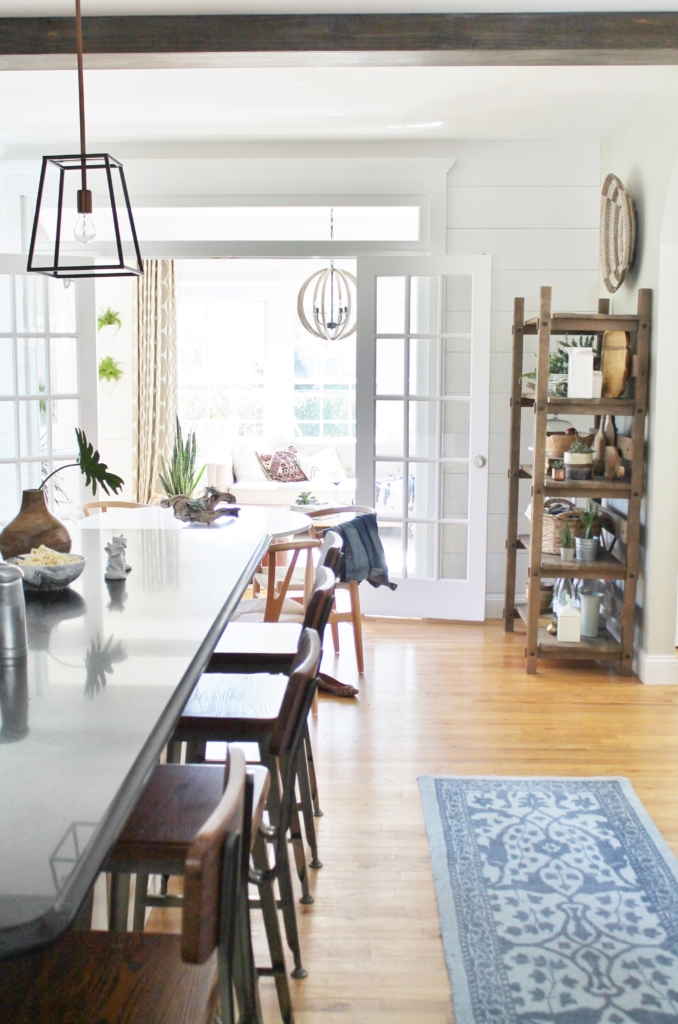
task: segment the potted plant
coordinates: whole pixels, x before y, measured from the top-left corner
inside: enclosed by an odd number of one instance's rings
[[[99,380],[103,385],[106,392],[110,395],[117,382],[122,378],[123,372],[120,363],[115,360],[109,355],[102,358],[99,363],[98,372]]]
[[[180,422],[177,414],[174,444],[171,459],[169,463],[161,455],[161,463],[162,471],[159,475],[160,481],[168,497],[184,496],[191,497],[205,470],[204,464],[196,475],[195,469],[196,457],[196,441],[195,432],[189,431],[184,445]]]
[[[71,536],[63,523],[50,512],[45,501],[45,485],[54,475],[71,466],[78,466],[85,479],[85,485],[92,488],[92,494],[96,495],[98,484],[107,494],[119,492],[124,482],[120,477],[108,471],[107,465],[100,460],[100,455],[87,440],[84,430],[75,429],[79,454],[76,462],[60,466],[48,474],[37,489],[28,489],[23,491],[21,508],[17,516],[7,524],[0,534],[0,551],[5,559],[30,552],[32,548],[43,544],[57,551],[69,553],[71,546]]]
[[[589,503],[587,509],[581,510],[580,517],[584,533],[582,537],[577,536],[575,539],[576,553],[576,559],[583,561],[595,561],[598,555],[599,537],[593,533],[600,523],[600,513]]]
[[[548,390],[549,394],[563,396],[567,396],[567,355],[559,351],[549,353],[549,377]],[[536,387],[536,369],[522,374],[521,379],[526,379],[526,385],[528,389],[534,390]]]
[[[575,441],[568,450],[564,453],[565,473],[566,480],[587,480],[592,478],[593,450],[590,445],[580,441]]]
[[[295,504],[299,506],[310,506],[317,505],[318,501],[312,493],[311,491],[301,491],[297,498]]]
[[[575,554],[575,547],[574,540],[570,526],[567,522],[561,530],[561,539],[560,556],[562,561],[570,561],[574,560]]]
[[[109,306],[99,314],[97,320],[98,328],[98,332],[102,340],[106,345],[110,344],[113,339],[122,325],[119,312],[114,310]]]
[[[565,480],[565,463],[563,459],[553,459],[551,462],[551,475],[554,480]]]

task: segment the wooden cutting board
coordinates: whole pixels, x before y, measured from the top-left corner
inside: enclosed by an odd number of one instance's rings
[[[629,336],[627,332],[619,331],[606,331],[603,336],[601,354],[602,388],[602,397],[615,398],[623,394],[629,376],[631,365],[631,353]]]

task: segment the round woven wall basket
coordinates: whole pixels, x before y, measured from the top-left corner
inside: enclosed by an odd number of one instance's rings
[[[624,280],[634,261],[637,237],[637,225],[635,208],[632,198],[620,180],[614,174],[608,174],[603,185],[601,197],[600,238],[600,251],[601,273],[607,290],[611,293],[616,292]]]

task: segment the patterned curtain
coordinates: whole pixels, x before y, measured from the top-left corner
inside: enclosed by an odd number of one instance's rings
[[[174,262],[170,260],[144,261],[144,276],[137,279],[134,320],[135,324],[133,432],[134,481],[137,502],[151,503],[157,500],[160,490],[158,475],[161,454],[168,458],[173,445],[175,416],[177,408],[176,303]]]

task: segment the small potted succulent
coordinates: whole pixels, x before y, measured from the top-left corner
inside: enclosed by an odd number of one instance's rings
[[[298,496],[295,503],[298,506],[313,506],[318,504],[317,498],[313,495],[311,491],[302,491]]]
[[[551,466],[551,475],[554,480],[565,480],[565,463],[563,459],[553,459],[550,464]]]
[[[601,517],[599,512],[589,503],[587,509],[580,510],[580,517],[584,532],[583,537],[576,536],[575,540],[576,552],[576,559],[582,561],[595,561],[598,555],[599,537],[593,533],[600,525]]]
[[[560,556],[562,561],[573,561],[575,557],[575,543],[570,525],[567,522],[561,530],[560,544]]]
[[[110,344],[122,325],[119,312],[114,310],[109,306],[98,315],[97,322],[99,336],[106,345]]]
[[[592,478],[593,450],[590,445],[580,441],[575,441],[569,449],[564,453],[565,473],[566,480],[587,480]]]

